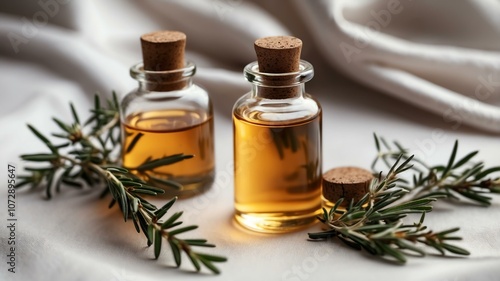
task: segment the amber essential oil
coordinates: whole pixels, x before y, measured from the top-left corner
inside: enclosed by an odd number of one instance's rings
[[[148,176],[155,178],[173,180],[183,185],[182,190],[175,190],[170,186],[164,186],[167,194],[184,195],[192,195],[203,190],[213,181],[214,173],[213,117],[202,111],[190,111],[183,109],[175,110],[169,109],[131,114],[125,118],[122,125],[124,142],[122,154],[124,167],[136,167],[148,161],[171,155],[183,153],[194,157],[171,165],[167,165],[153,170]]]
[[[276,122],[272,125],[253,122],[250,118],[243,118],[237,110],[233,115],[234,133],[235,185],[235,219],[241,224],[247,228],[261,232],[285,232],[304,227],[314,222],[320,209],[321,183],[321,111],[316,117],[292,123],[286,123]]]

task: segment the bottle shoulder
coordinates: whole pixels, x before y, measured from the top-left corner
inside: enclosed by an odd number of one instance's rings
[[[322,109],[318,101],[308,94],[303,95],[302,97],[289,99],[266,99],[254,97],[249,93],[240,98],[235,104],[233,108],[233,114],[236,118],[259,124],[268,125],[275,125],[299,123],[320,117],[322,113]]]
[[[140,87],[133,90],[124,96],[121,101],[121,106],[122,116],[128,115],[134,113],[156,110],[172,110],[170,109],[201,112],[205,112],[209,115],[213,115],[213,108],[210,96],[206,90],[192,83],[191,85],[183,89],[173,91],[159,92],[152,92]]]
[[[191,85],[179,90],[167,91],[162,92],[158,91],[151,91],[147,90],[143,87],[138,87],[134,89],[129,92],[123,97],[122,102],[127,102],[133,100],[144,101],[148,101],[152,102],[166,100],[185,99],[202,98],[200,99],[209,98],[209,93],[203,88],[195,84],[191,84]]]

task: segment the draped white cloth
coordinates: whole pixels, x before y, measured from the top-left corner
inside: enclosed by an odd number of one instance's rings
[[[500,132],[500,61],[498,39],[500,35],[500,2],[492,0],[464,1],[359,0],[355,1],[327,0],[305,1],[182,0],[108,1],[41,0],[37,1],[1,1],[0,6],[0,80],[3,100],[0,104],[0,150],[4,171],[0,172],[0,221],[0,280],[199,280],[207,277],[190,273],[192,268],[185,256],[181,271],[175,270],[170,252],[166,249],[158,261],[152,261],[152,249],[146,248],[142,234],[136,234],[131,222],[124,224],[116,209],[107,209],[107,200],[97,200],[99,190],[83,192],[67,189],[50,201],[44,201],[42,193],[19,190],[16,195],[16,227],[13,233],[7,227],[7,164],[13,164],[19,176],[24,165],[19,159],[19,154],[45,151],[45,147],[24,126],[28,122],[43,132],[57,130],[50,117],[71,118],[68,102],[72,100],[83,117],[90,108],[94,91],[108,98],[114,89],[121,97],[137,84],[128,74],[129,67],[141,60],[139,38],[141,34],[162,29],[180,30],[186,33],[188,57],[199,66],[195,81],[208,90],[214,102],[216,117],[217,178],[211,190],[203,195],[177,202],[173,210],[185,210],[185,223],[201,225],[191,236],[207,238],[218,246],[205,251],[228,256],[229,262],[218,265],[223,273],[213,278],[220,280],[328,280],[332,279],[417,280],[497,280],[500,273],[500,219],[500,200],[496,196],[490,208],[439,202],[426,220],[431,229],[440,230],[461,225],[459,245],[472,251],[469,258],[410,258],[406,266],[396,266],[352,250],[336,242],[307,242],[307,232],[320,230],[320,226],[285,235],[262,235],[245,231],[233,223],[231,108],[237,98],[250,89],[241,72],[244,65],[255,60],[253,41],[262,36],[291,34],[304,41],[303,58],[315,66],[315,77],[307,86],[308,91],[319,99],[324,109],[324,169],[345,165],[369,166],[375,153],[372,137],[373,131],[405,144],[421,158],[434,164],[446,162],[455,138],[460,140],[459,155],[480,148],[479,158],[489,166],[500,165],[500,147],[496,133]],[[15,273],[9,272],[10,237],[15,233]],[[156,199],[160,205],[166,199]]]

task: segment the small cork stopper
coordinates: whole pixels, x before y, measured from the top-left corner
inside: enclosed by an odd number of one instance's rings
[[[340,206],[344,207],[350,204],[351,200],[358,201],[365,195],[369,188],[371,180],[373,179],[372,173],[368,170],[356,167],[338,167],[328,171],[323,175],[322,188],[323,197],[333,203],[337,202],[340,198],[344,198],[344,199]]]
[[[260,72],[269,73],[283,73],[298,72],[299,70],[302,41],[296,37],[288,36],[274,36],[257,39],[254,44],[256,54]],[[263,88],[262,91],[261,96],[271,99],[281,99],[290,98],[296,96],[299,89],[296,87],[288,87],[284,88]],[[291,80],[294,76],[285,76],[270,81],[266,84],[279,86],[286,84],[287,80]]]
[[[141,36],[141,43],[143,58],[144,69],[154,71],[162,71],[179,69],[184,67],[184,56],[186,41],[186,36],[184,33],[176,31],[158,31],[150,33]]]
[[[144,70],[151,71],[167,71],[181,69],[185,67],[185,60],[184,58],[186,42],[186,36],[184,33],[177,31],[159,31],[150,33],[141,36],[141,43],[143,59]],[[181,72],[176,74],[162,75],[149,75],[148,79],[157,82],[148,84],[148,90],[157,91],[166,91],[180,89],[186,85],[185,81],[174,82],[182,78]]]

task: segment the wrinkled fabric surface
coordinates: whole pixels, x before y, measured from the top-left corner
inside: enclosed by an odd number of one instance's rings
[[[445,164],[456,139],[460,141],[459,156],[479,148],[477,159],[485,161],[487,166],[500,165],[500,111],[499,2],[493,0],[471,1],[367,1],[318,0],[314,1],[171,0],[121,1],[40,0],[36,1],[3,1],[0,5],[0,80],[2,101],[0,105],[0,156],[4,169],[0,174],[0,280],[7,280],[198,280],[206,278],[220,280],[366,280],[497,280],[500,273],[500,219],[500,198],[494,197],[491,207],[439,202],[425,220],[431,229],[442,230],[458,226],[463,240],[455,243],[471,251],[471,256],[466,258],[430,256],[423,258],[411,257],[404,267],[374,258],[365,252],[357,252],[336,241],[307,242],[307,233],[322,230],[320,225],[286,235],[263,235],[244,230],[232,221],[233,203],[232,129],[231,110],[235,101],[251,88],[242,75],[243,66],[255,60],[253,41],[259,37],[288,34],[301,38],[304,44],[302,58],[315,65],[315,78],[306,85],[307,91],[319,100],[323,108],[323,134],[324,170],[337,166],[354,165],[368,168],[376,153],[372,133],[400,141],[420,158],[432,164]],[[41,191],[18,190],[16,194],[16,227],[14,233],[9,229],[7,192],[8,164],[14,165],[19,176],[25,164],[18,157],[22,153],[45,152],[45,146],[28,131],[26,122],[47,134],[58,129],[50,117],[71,118],[68,102],[73,102],[81,116],[87,117],[95,91],[108,98],[113,90],[121,97],[138,85],[128,74],[129,67],[141,60],[139,38],[141,34],[162,29],[181,30],[187,34],[187,57],[198,65],[195,81],[209,91],[215,107],[216,155],[217,175],[212,189],[200,196],[178,201],[171,212],[183,210],[185,223],[201,226],[186,236],[207,239],[218,247],[203,251],[227,256],[229,261],[218,265],[223,274],[215,276],[198,276],[185,256],[180,270],[175,269],[171,254],[166,247],[159,260],[154,262],[152,249],[147,248],[142,234],[137,234],[131,222],[124,223],[118,209],[107,209],[109,199],[98,199],[101,188],[80,191],[67,188],[48,202]],[[15,235],[16,274],[9,272],[10,236]],[[159,198],[152,201],[161,204],[168,200]]]

